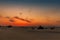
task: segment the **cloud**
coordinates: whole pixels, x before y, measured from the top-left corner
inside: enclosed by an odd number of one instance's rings
[[[19,14],[21,15],[24,14],[20,12]]]
[[[0,17],[2,17],[1,14]]]
[[[8,21],[13,22],[15,21],[11,19]]]
[[[6,16],[8,17],[4,17],[10,19],[10,17]]]
[[[55,21],[58,23],[60,23],[60,20],[57,20],[59,21]]]
[[[0,17],[2,17],[1,13],[0,12]]]
[[[9,19],[10,22],[14,22],[14,20],[7,16],[8,17],[4,17],[8,19]]]
[[[28,23],[32,22],[29,20],[25,20],[27,19],[20,18],[16,16],[14,18],[24,21],[28,22]],[[7,16],[5,17],[3,17],[9,19],[10,22],[15,22],[13,19]]]
[[[16,16],[14,18],[24,21],[28,22],[29,24],[31,21],[21,18],[20,18]]]

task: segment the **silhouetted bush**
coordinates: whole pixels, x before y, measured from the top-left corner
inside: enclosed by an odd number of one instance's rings
[[[40,26],[36,29],[45,29],[41,26]]]
[[[10,28],[13,26],[10,25],[6,27]]]
[[[52,30],[56,28],[52,27],[50,29]]]
[[[0,27],[1,27],[1,26],[0,25]]]

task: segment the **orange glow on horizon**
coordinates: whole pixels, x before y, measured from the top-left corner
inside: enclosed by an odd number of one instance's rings
[[[20,20],[13,18],[11,18],[15,21],[14,22],[10,22],[9,19],[5,18],[1,17],[3,18],[0,18],[1,19],[0,22],[1,25],[6,25],[19,26],[27,26],[40,25],[58,25],[56,24],[60,25],[60,24],[55,22],[55,21],[50,19],[50,21],[44,20],[39,20],[37,23],[37,20],[32,21],[34,22],[29,23],[25,21]]]

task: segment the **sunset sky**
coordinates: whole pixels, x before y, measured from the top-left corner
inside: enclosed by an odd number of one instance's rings
[[[49,25],[60,26],[60,1],[58,0],[0,0],[0,25],[6,26],[5,25],[19,26],[24,26],[37,25]],[[13,21],[10,21],[11,20]],[[29,21],[29,22],[28,23],[28,21]]]

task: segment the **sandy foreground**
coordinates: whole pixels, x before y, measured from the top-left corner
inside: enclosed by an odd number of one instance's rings
[[[17,27],[12,27],[14,28],[0,28],[0,40],[60,40],[60,30],[59,28],[57,32],[56,28],[55,30],[37,30],[39,31],[33,30],[33,31],[29,29]]]

